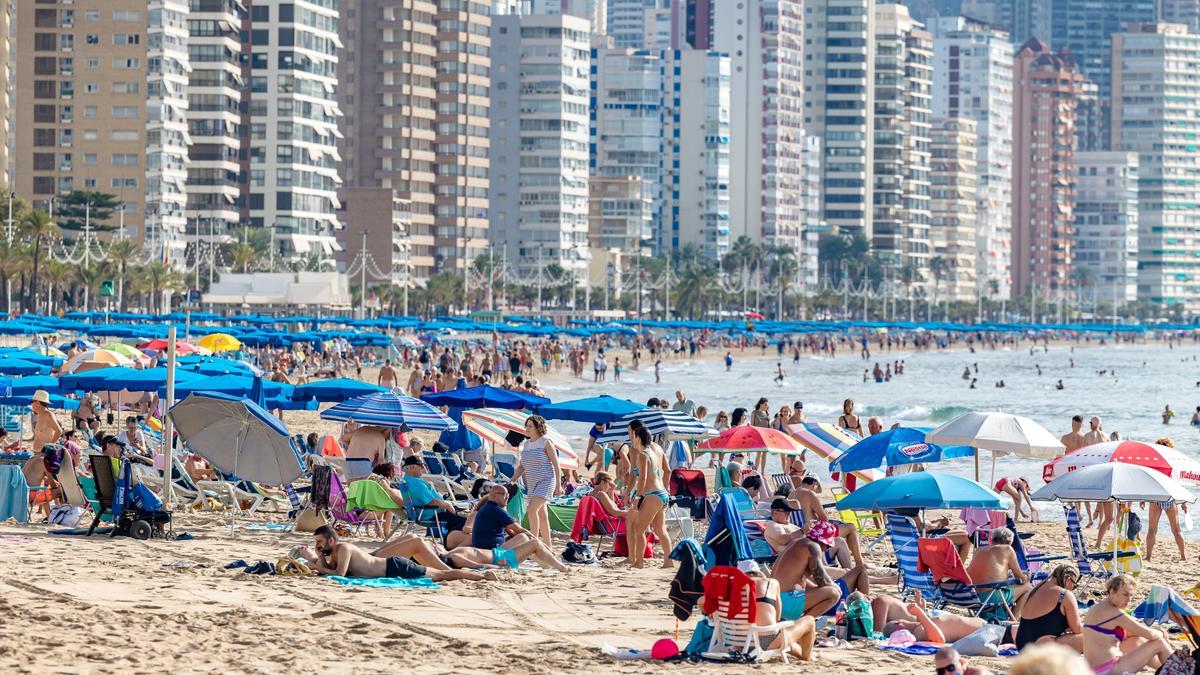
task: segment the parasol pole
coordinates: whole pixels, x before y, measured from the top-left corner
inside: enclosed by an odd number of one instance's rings
[[[173,424],[169,412],[174,405],[176,358],[176,327],[172,326],[168,329],[166,399],[163,416],[163,455],[164,459],[163,468],[163,501],[170,509],[173,487],[172,480],[173,458]]]
[[[980,465],[979,458],[980,448],[976,445],[976,451],[974,454],[974,477],[976,482],[978,483],[980,478]]]

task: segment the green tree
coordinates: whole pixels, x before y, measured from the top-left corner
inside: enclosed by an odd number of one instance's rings
[[[139,268],[137,277],[141,288],[149,295],[147,305],[150,311],[163,311],[163,295],[168,292],[174,293],[187,288],[182,273],[160,260],[154,260]]]
[[[97,191],[76,190],[58,198],[55,203],[55,218],[64,232],[64,236],[71,241],[75,239],[85,230],[85,222],[89,222],[92,233],[113,231],[118,225],[110,222],[115,211],[121,204],[116,195]]]
[[[432,315],[432,309],[448,313],[450,306],[461,303],[463,292],[463,277],[451,271],[446,271],[431,275],[425,285],[426,316]]]
[[[41,274],[46,286],[46,294],[47,302],[46,311],[48,315],[54,313],[62,297],[64,291],[71,295],[71,283],[75,275],[73,268],[64,263],[51,259],[42,266]]]
[[[674,293],[675,297],[673,307],[676,312],[686,316],[691,319],[703,319],[705,310],[710,306],[709,299],[715,294],[716,288],[714,270],[700,265],[692,265],[681,271]]]
[[[140,250],[138,246],[133,240],[126,238],[112,240],[105,252],[107,260],[111,266],[111,272],[117,284],[116,294],[119,311],[125,311],[125,288],[129,278],[130,266],[140,255]]]
[[[84,299],[83,306],[84,311],[90,311],[92,302],[98,302],[101,283],[108,277],[108,272],[103,266],[93,264],[85,266],[80,266],[74,269],[75,280],[78,285],[78,289],[83,292]]]
[[[26,296],[26,310],[37,312],[38,285],[41,260],[44,251],[48,250],[54,239],[61,237],[61,231],[48,214],[41,210],[35,210],[27,213],[22,221],[22,228],[24,235],[32,244],[33,251],[32,266],[29,285],[29,291]]]

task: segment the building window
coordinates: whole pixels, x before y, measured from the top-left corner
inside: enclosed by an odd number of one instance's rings
[[[112,69],[128,69],[135,70],[139,68],[140,60],[137,58],[114,58],[112,61]]]
[[[89,9],[84,11],[84,21],[91,22],[100,20],[100,11],[97,9]]]
[[[136,34],[113,34],[113,44],[118,46],[135,45],[140,44],[140,35]]]
[[[115,118],[137,118],[138,114],[138,107],[134,106],[114,106],[112,109],[112,116]]]
[[[112,16],[112,20],[115,22],[126,22],[141,23],[141,14],[137,11],[113,11]]]

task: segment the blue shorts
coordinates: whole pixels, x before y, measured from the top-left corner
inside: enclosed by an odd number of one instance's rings
[[[492,548],[492,554],[493,564],[502,567],[506,567],[511,569],[515,569],[520,565],[514,550],[502,548]]]

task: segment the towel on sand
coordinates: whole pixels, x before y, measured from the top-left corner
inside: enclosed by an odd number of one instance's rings
[[[328,576],[327,578],[341,585],[384,588],[396,588],[405,589],[420,588],[437,589],[441,587],[429,578],[408,579],[396,578],[350,578],[338,576]]]

